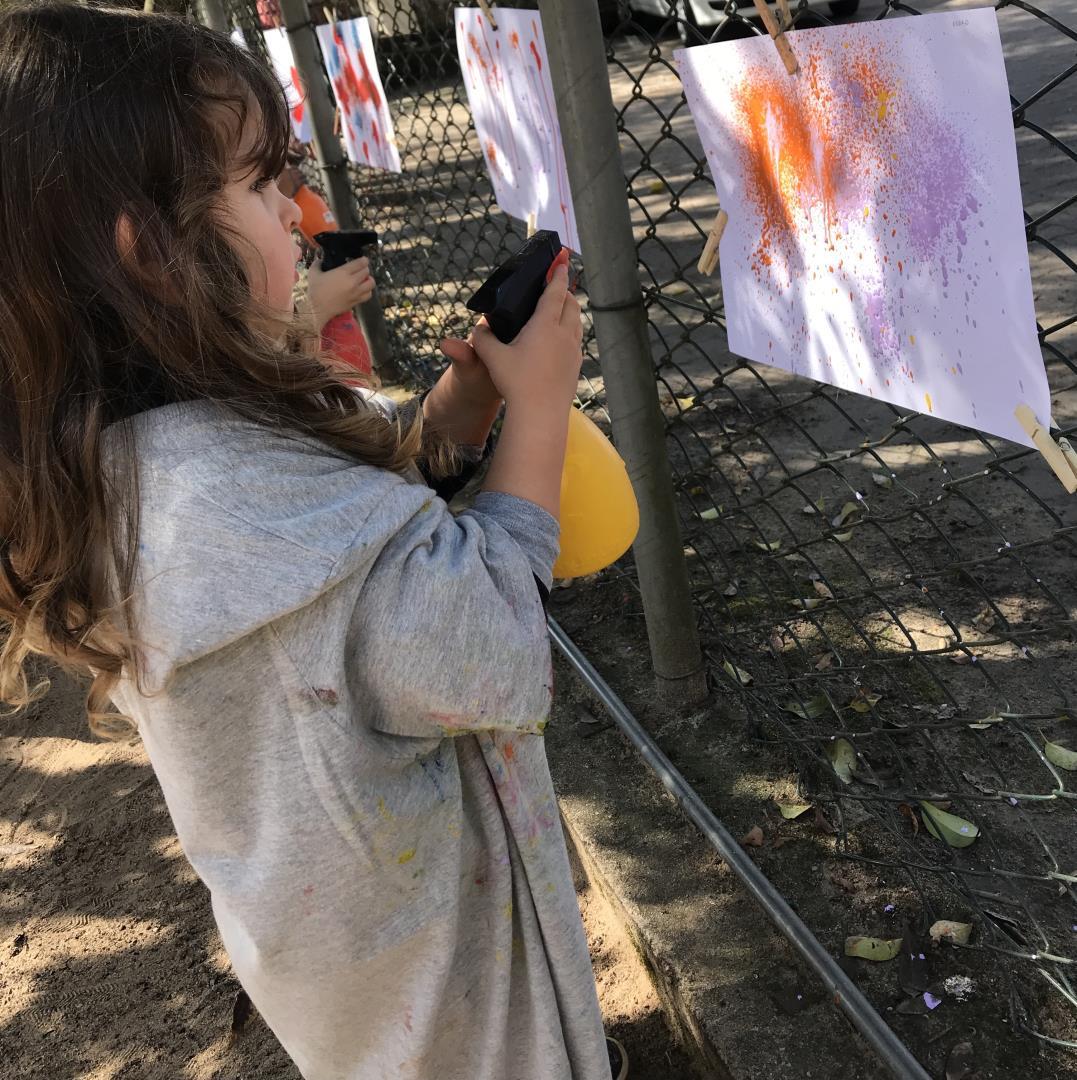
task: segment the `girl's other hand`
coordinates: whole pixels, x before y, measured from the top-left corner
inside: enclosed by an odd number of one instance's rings
[[[506,345],[498,340],[484,320],[479,323],[472,336],[474,350],[488,371],[492,382],[511,409],[514,404],[528,410],[549,408],[567,414],[575,397],[582,361],[582,322],[579,304],[569,290],[569,273],[566,265],[557,266],[531,318],[514,341]]]
[[[331,319],[369,300],[374,293],[375,287],[368,258],[363,257],[344,264],[329,271],[323,271],[317,257],[309,269],[309,296],[316,329],[320,331]]]

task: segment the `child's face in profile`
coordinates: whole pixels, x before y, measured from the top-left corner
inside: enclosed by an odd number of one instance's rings
[[[258,167],[250,171],[239,165],[233,171],[221,194],[221,211],[227,222],[245,241],[239,252],[244,260],[253,295],[284,316],[289,316],[293,310],[292,294],[297,275],[297,263],[301,254],[293,233],[301,218],[301,213],[295,202],[281,193],[274,178],[265,176]]]

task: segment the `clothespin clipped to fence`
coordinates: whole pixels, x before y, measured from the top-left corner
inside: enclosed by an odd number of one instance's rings
[[[322,8],[327,24],[331,26],[335,26],[337,21],[335,9],[325,4]]]
[[[783,31],[790,29],[792,25],[792,14],[788,0],[776,0],[776,6],[778,9],[780,17],[780,26]]]
[[[711,276],[717,267],[719,259],[719,247],[720,241],[729,220],[728,214],[724,209],[720,209],[708,234],[703,251],[697,264],[697,271],[704,276]]]
[[[155,8],[155,0],[144,0],[144,4],[143,9],[144,13],[153,13]]]
[[[1056,443],[1028,405],[1022,404],[1016,408],[1015,415],[1021,425],[1070,495],[1077,492],[1077,452],[1065,438]]]
[[[785,28],[779,24],[767,5],[766,0],[754,0],[755,7],[774,43],[788,73],[792,75],[798,71],[798,64],[785,33]],[[783,22],[789,9],[787,2],[782,8]]]
[[[489,22],[493,30],[498,30],[497,24],[492,11],[492,3],[488,0],[478,0],[479,7]]]
[[[537,231],[537,213],[533,211],[528,214],[526,225],[526,234],[527,238],[531,238]]]

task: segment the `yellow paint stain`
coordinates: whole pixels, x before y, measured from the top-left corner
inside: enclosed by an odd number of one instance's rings
[[[909,339],[911,344],[915,346],[916,340],[914,335],[910,335]]]
[[[893,95],[891,92],[885,89],[880,89],[876,99],[878,102],[877,118],[880,122],[885,119],[889,102]]]
[[[503,914],[506,919],[511,919],[513,914],[513,904],[511,900],[502,908]]]
[[[556,885],[552,882],[547,882],[545,888],[548,893],[552,893],[556,892]]]
[[[930,393],[925,393],[925,399],[927,407],[929,412],[933,412],[933,405]]]
[[[398,864],[403,865],[411,861],[415,857],[417,849],[413,848],[405,851],[400,854],[397,859]]]
[[[951,368],[951,372],[956,375],[957,371],[956,366],[952,366]]]
[[[864,220],[868,219],[870,212],[870,207],[865,206],[864,211]]]
[[[394,820],[394,815],[389,811],[383,797],[379,797],[377,805],[378,814],[386,821],[390,821]]]

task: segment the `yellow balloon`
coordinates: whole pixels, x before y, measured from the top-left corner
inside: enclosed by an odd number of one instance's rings
[[[570,414],[565,463],[561,485],[561,549],[552,573],[558,578],[574,578],[594,573],[610,565],[628,550],[637,535],[639,524],[638,505],[623,461],[609,441],[592,421],[574,407]]]

